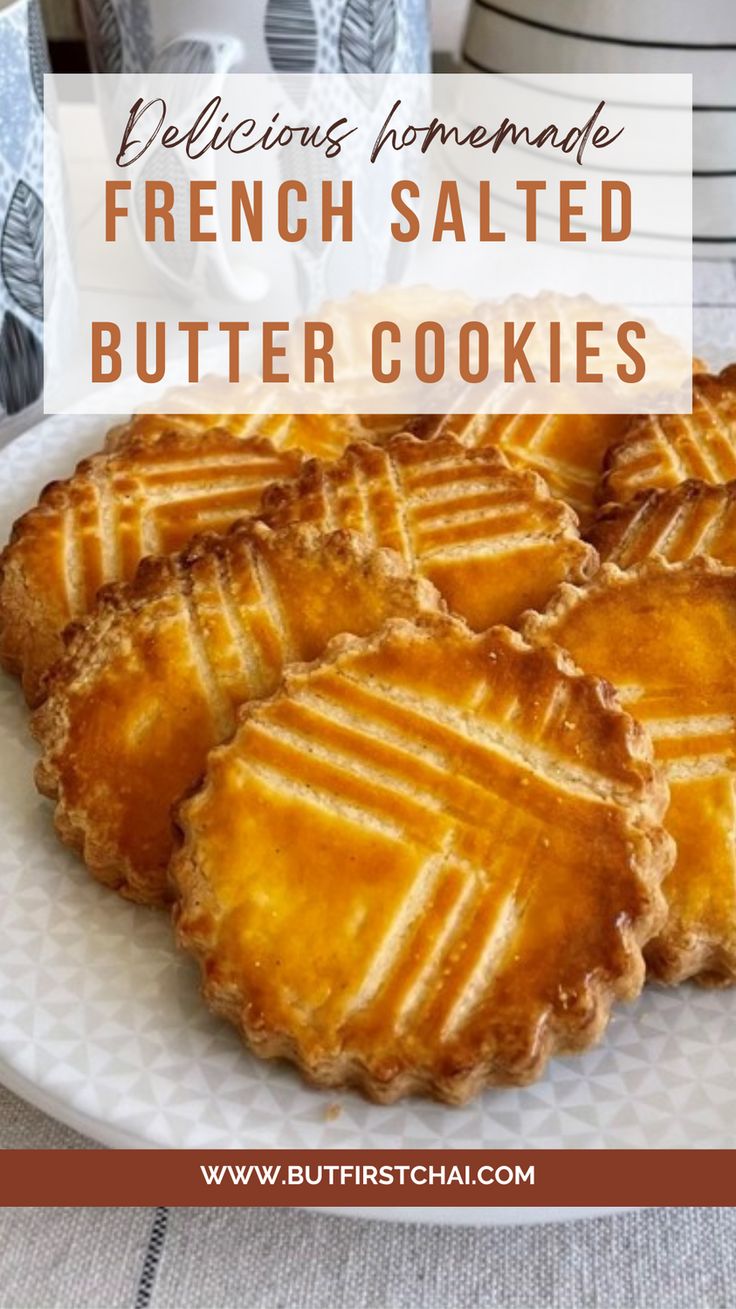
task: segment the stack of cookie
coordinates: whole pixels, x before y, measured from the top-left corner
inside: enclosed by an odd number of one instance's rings
[[[55,801],[56,829],[98,879],[132,900],[172,908],[178,940],[199,959],[207,1001],[237,1025],[256,1054],[291,1058],[318,1085],[355,1085],[379,1101],[418,1091],[458,1103],[486,1085],[529,1082],[553,1053],[586,1048],[601,1034],[614,1001],[638,995],[648,966],[661,979],[730,982],[736,975],[736,904],[731,769],[736,711],[736,573],[727,564],[732,487],[689,482],[671,489],[679,473],[725,482],[736,445],[733,375],[696,379],[693,419],[528,417],[395,420],[224,417],[137,419],[111,433],[106,450],[51,487],[16,525],[0,567],[0,657],[23,681],[42,753],[36,782]],[[620,501],[598,510],[601,494]]]

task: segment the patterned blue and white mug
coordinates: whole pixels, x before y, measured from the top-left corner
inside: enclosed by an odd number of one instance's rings
[[[428,72],[430,65],[427,0],[209,0],[205,6],[201,0],[80,0],[93,70],[104,73],[171,72],[218,76],[223,73],[376,74]],[[207,270],[197,294],[231,295],[237,303],[263,300],[270,287],[259,269],[239,261],[239,251],[219,246],[198,262]],[[302,250],[295,270],[303,290],[319,300],[337,295],[342,285],[340,265],[332,250],[323,250],[320,257],[308,257]],[[182,242],[155,249],[140,240],[156,273],[175,292],[190,299],[198,276],[182,256]],[[334,95],[344,113],[346,89],[335,85]],[[140,219],[134,206],[132,220],[140,238]]]
[[[44,271],[43,248],[44,220],[43,195],[43,75],[48,69],[47,47],[38,0],[0,0],[0,445],[23,425],[23,414],[37,404],[43,388],[43,359]]]
[[[205,6],[201,0],[81,0],[81,10],[89,42],[92,67],[101,72],[138,72],[161,66],[170,71],[296,72],[359,73],[426,72],[430,70],[429,23],[426,0],[209,0]]]

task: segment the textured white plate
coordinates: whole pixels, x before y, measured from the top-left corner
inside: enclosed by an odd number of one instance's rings
[[[651,989],[636,1005],[617,1010],[602,1045],[582,1057],[557,1060],[537,1086],[491,1093],[461,1111],[413,1100],[388,1108],[373,1107],[354,1095],[329,1096],[306,1088],[291,1069],[258,1061],[245,1054],[231,1030],[210,1016],[199,1001],[196,969],[173,949],[166,916],[127,905],[96,885],[54,837],[49,804],[38,796],[31,781],[35,753],[18,687],[12,678],[0,677],[0,924],[0,1077],[26,1098],[107,1144],[211,1148],[240,1147],[711,1147],[736,1145],[736,993]],[[100,445],[104,420],[54,418],[0,451],[0,530],[2,534],[48,480],[66,473],[77,458]],[[330,1120],[325,1109],[338,1098],[342,1112]],[[442,1211],[420,1210],[415,1214],[437,1222]],[[482,1210],[486,1221],[499,1221],[500,1211]]]
[[[463,1208],[390,1208],[372,1209],[368,1208],[324,1207],[313,1211],[333,1213],[342,1217],[368,1218],[378,1221],[403,1222],[477,1227],[490,1225],[511,1226],[565,1222],[610,1215],[630,1211],[621,1207],[548,1207],[496,1208],[492,1209],[471,1207]]]

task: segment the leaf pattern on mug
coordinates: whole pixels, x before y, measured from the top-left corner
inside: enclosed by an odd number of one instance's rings
[[[117,14],[112,0],[98,0],[95,26],[90,35],[93,49],[93,67],[100,71],[109,72],[122,72],[124,67],[122,34]]]
[[[150,0],[128,0],[119,13],[123,50],[122,59],[124,72],[135,72],[148,70],[152,65],[154,57],[154,44],[152,30],[152,17]]]
[[[270,60],[274,69],[285,72],[306,73],[313,71],[316,65],[317,47],[317,24],[310,0],[268,0],[265,14],[264,34]]]
[[[36,192],[21,178],[17,183],[9,204],[0,241],[0,267],[5,285],[10,295],[23,310],[37,319],[43,319],[43,204]]]
[[[0,401],[8,415],[19,413],[39,397],[43,385],[43,352],[39,340],[12,312],[6,311],[0,333]]]
[[[32,0],[28,10],[28,36],[29,58],[31,79],[36,97],[40,106],[43,107],[44,91],[43,74],[51,71],[44,27],[40,6],[40,0]]]
[[[339,47],[341,68],[346,73],[386,73],[391,69],[395,51],[397,35],[397,25],[395,0],[347,0],[340,28]]]

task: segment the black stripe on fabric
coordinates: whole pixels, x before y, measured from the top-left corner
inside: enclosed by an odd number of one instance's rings
[[[534,19],[525,18],[487,0],[475,0],[476,4],[488,11],[508,20],[528,27],[577,40],[628,47],[655,49],[669,49],[691,51],[736,51],[736,44],[712,43],[691,43],[642,40],[585,33],[563,28]]]
[[[736,113],[736,105],[704,105],[692,104],[693,112],[710,113]]]
[[[137,1288],[134,1309],[148,1309],[150,1303],[167,1231],[169,1211],[167,1207],[156,1207],[140,1278]]]
[[[736,234],[729,236],[717,236],[695,235],[692,238],[693,244],[736,244]]]
[[[736,176],[736,170],[732,169],[726,170],[693,170],[692,174],[694,178],[724,178]]]

